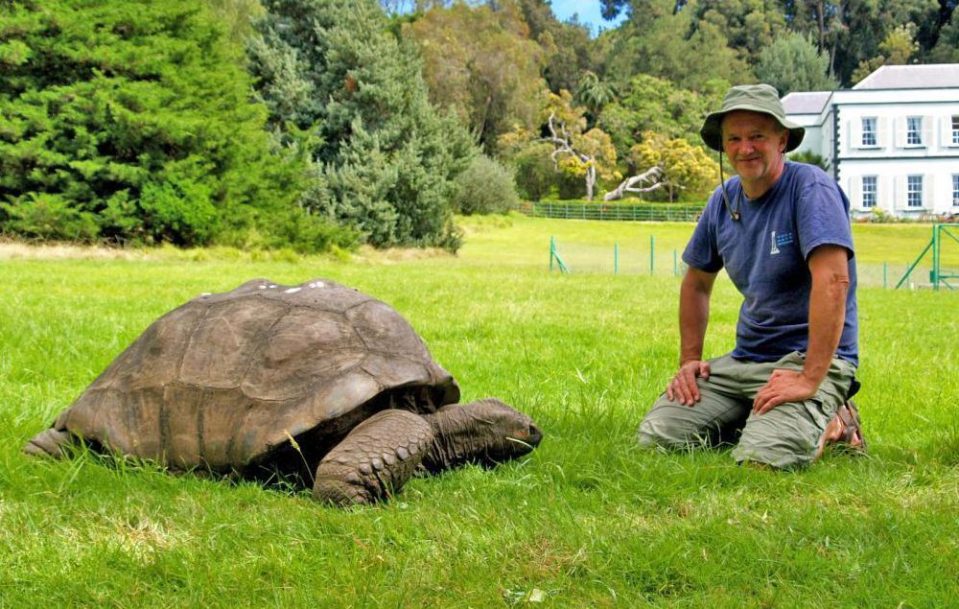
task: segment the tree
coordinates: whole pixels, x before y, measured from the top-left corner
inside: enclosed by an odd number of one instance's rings
[[[631,154],[634,164],[638,167],[661,167],[663,174],[662,181],[666,184],[665,188],[655,192],[664,194],[669,201],[682,200],[702,201],[718,185],[719,173],[718,164],[699,146],[695,146],[683,139],[672,139],[659,133],[645,132],[640,143],[633,147]]]
[[[416,51],[390,34],[387,19],[375,0],[266,0],[268,16],[259,26],[262,39],[250,49],[257,90],[270,107],[272,124],[286,138],[305,150],[316,165],[314,187],[301,203],[314,212],[358,230],[373,246],[428,245],[456,249],[460,241],[453,223],[449,200],[455,189],[454,180],[476,152],[466,131],[452,118],[439,115],[429,103]]]
[[[747,61],[752,63],[761,50],[772,44],[786,30],[786,22],[783,12],[773,3],[762,0],[701,0],[690,7],[693,13],[692,19],[694,28],[700,27],[702,23],[709,23],[718,28],[726,37],[728,46],[743,53]]]
[[[547,120],[547,127],[550,135],[543,139],[554,146],[551,157],[557,169],[569,177],[584,179],[585,183],[587,200],[592,200],[598,177],[607,180],[621,178],[616,168],[616,150],[609,135],[597,128],[586,131],[586,121],[583,108],[572,106],[572,96],[566,91],[561,91],[560,95],[550,95],[550,114]]]
[[[959,24],[955,23],[958,20],[953,16],[942,28],[939,32],[937,41],[935,45],[930,51],[927,58],[930,63],[959,63]]]
[[[630,20],[611,34],[612,39],[607,60],[606,79],[617,85],[626,84],[634,75],[644,74],[671,81],[681,88],[702,92],[712,87],[717,80],[729,83],[749,82],[753,77],[743,54],[732,48],[721,26],[708,21],[696,21],[692,10],[682,10],[673,14],[673,0],[633,0],[633,8],[630,14]]]
[[[275,215],[290,210],[301,183],[294,157],[274,152],[264,128],[265,108],[249,99],[250,81],[227,39],[225,30],[204,6],[189,1],[100,3],[80,0],[0,3],[0,62],[5,76],[0,80],[0,200],[4,200],[0,222],[8,230],[41,237],[173,242],[182,245],[243,241],[254,231],[271,232]]]
[[[661,167],[657,166],[653,166],[642,173],[629,177],[619,184],[614,190],[607,192],[604,196],[604,201],[609,201],[622,199],[628,193],[633,193],[641,195],[661,188],[666,185],[666,182],[662,181],[663,171]]]
[[[216,17],[225,24],[229,33],[229,37],[232,42],[242,48],[253,33],[253,23],[264,15],[264,10],[259,0],[206,0]],[[245,59],[242,54],[237,57]]]
[[[621,98],[605,106],[597,124],[610,134],[620,156],[627,157],[632,146],[642,139],[644,132],[655,132],[672,138],[682,138],[692,143],[699,144],[699,128],[706,113],[718,105],[719,100],[725,91],[725,82],[711,86],[708,94],[700,94],[677,87],[668,80],[647,75],[636,75],[629,82]]]
[[[403,24],[403,36],[417,44],[424,61],[424,74],[430,93],[430,99],[437,107],[450,109],[471,132],[487,152],[494,151],[497,137],[516,126],[533,127],[543,102],[546,86],[540,75],[543,54],[539,46],[529,38],[529,31],[518,9],[509,3],[497,11],[486,5],[473,8],[461,2],[449,8],[434,8],[412,23]]]
[[[591,71],[586,71],[580,80],[576,92],[576,99],[585,106],[593,119],[594,123],[604,107],[615,99],[616,95],[616,89],[610,84],[601,80],[599,76]]]
[[[757,78],[761,81],[773,85],[783,97],[793,91],[830,91],[838,88],[838,81],[828,75],[828,57],[818,51],[807,35],[792,33],[776,39],[772,44],[761,51],[755,70]]]
[[[934,0],[783,0],[784,10],[793,30],[802,33],[812,33],[819,49],[830,57],[830,71],[844,86],[855,82],[852,77],[862,63],[872,61],[882,54],[880,45],[894,29],[902,24],[915,23],[921,24],[919,39],[929,41],[935,39],[935,32],[940,23],[941,4]]]
[[[853,81],[858,82],[865,78],[882,65],[905,65],[918,51],[918,45],[915,41],[916,25],[911,22],[897,27],[888,33],[880,45],[880,55],[868,60],[862,60],[852,76]]]
[[[601,70],[594,51],[595,46],[590,39],[589,29],[584,25],[573,22],[560,22],[553,13],[547,0],[516,0],[530,31],[529,37],[539,44],[543,53],[543,75],[551,92],[558,93],[563,89],[571,91],[575,90],[586,72],[597,73]]]

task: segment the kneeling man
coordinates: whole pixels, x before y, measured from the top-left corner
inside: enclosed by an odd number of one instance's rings
[[[864,448],[858,414],[848,399],[858,386],[854,376],[858,364],[856,274],[849,218],[849,201],[833,179],[817,167],[785,160],[785,154],[800,145],[805,130],[787,120],[776,90],[767,84],[731,87],[720,110],[707,116],[700,133],[707,146],[727,155],[738,175],[719,185],[709,201],[682,256],[689,268],[682,282],[680,298],[681,353],[678,372],[641,423],[638,434],[640,445],[673,448],[736,442],[732,455],[738,462],[756,462],[779,468],[803,467],[818,458],[826,444],[836,442]],[[713,360],[702,360],[712,287],[720,269],[724,269],[744,298],[740,309],[734,351]]]

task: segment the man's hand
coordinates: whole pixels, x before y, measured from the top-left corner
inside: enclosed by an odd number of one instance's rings
[[[777,369],[771,375],[768,381],[756,394],[753,405],[753,414],[764,414],[782,403],[803,401],[814,396],[818,390],[819,382],[808,377],[800,371]]]
[[[696,379],[700,377],[708,379],[710,372],[710,366],[708,362],[699,360],[692,360],[681,365],[679,370],[668,386],[666,392],[667,398],[691,407],[701,398]]]

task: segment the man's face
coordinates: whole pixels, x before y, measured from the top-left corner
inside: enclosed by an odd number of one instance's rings
[[[724,116],[721,126],[723,147],[746,189],[746,194],[752,198],[761,195],[772,185],[782,172],[784,152],[789,132],[782,128],[774,118],[765,114],[747,111],[733,111]]]

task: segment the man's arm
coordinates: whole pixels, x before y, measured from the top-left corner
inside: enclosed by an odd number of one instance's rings
[[[802,371],[775,370],[766,385],[757,392],[753,407],[754,412],[761,414],[785,402],[801,401],[814,396],[828,371],[841,337],[845,320],[845,304],[850,281],[848,270],[848,252],[844,247],[833,245],[823,245],[814,249],[810,255],[808,263],[812,279],[809,307],[809,333],[806,357]]]
[[[703,348],[709,313],[709,301],[717,273],[712,273],[689,267],[681,285],[679,315],[681,342],[679,370],[667,388],[666,393],[669,399],[691,406],[701,398],[696,381],[696,377],[709,377],[709,365],[702,360]]]

